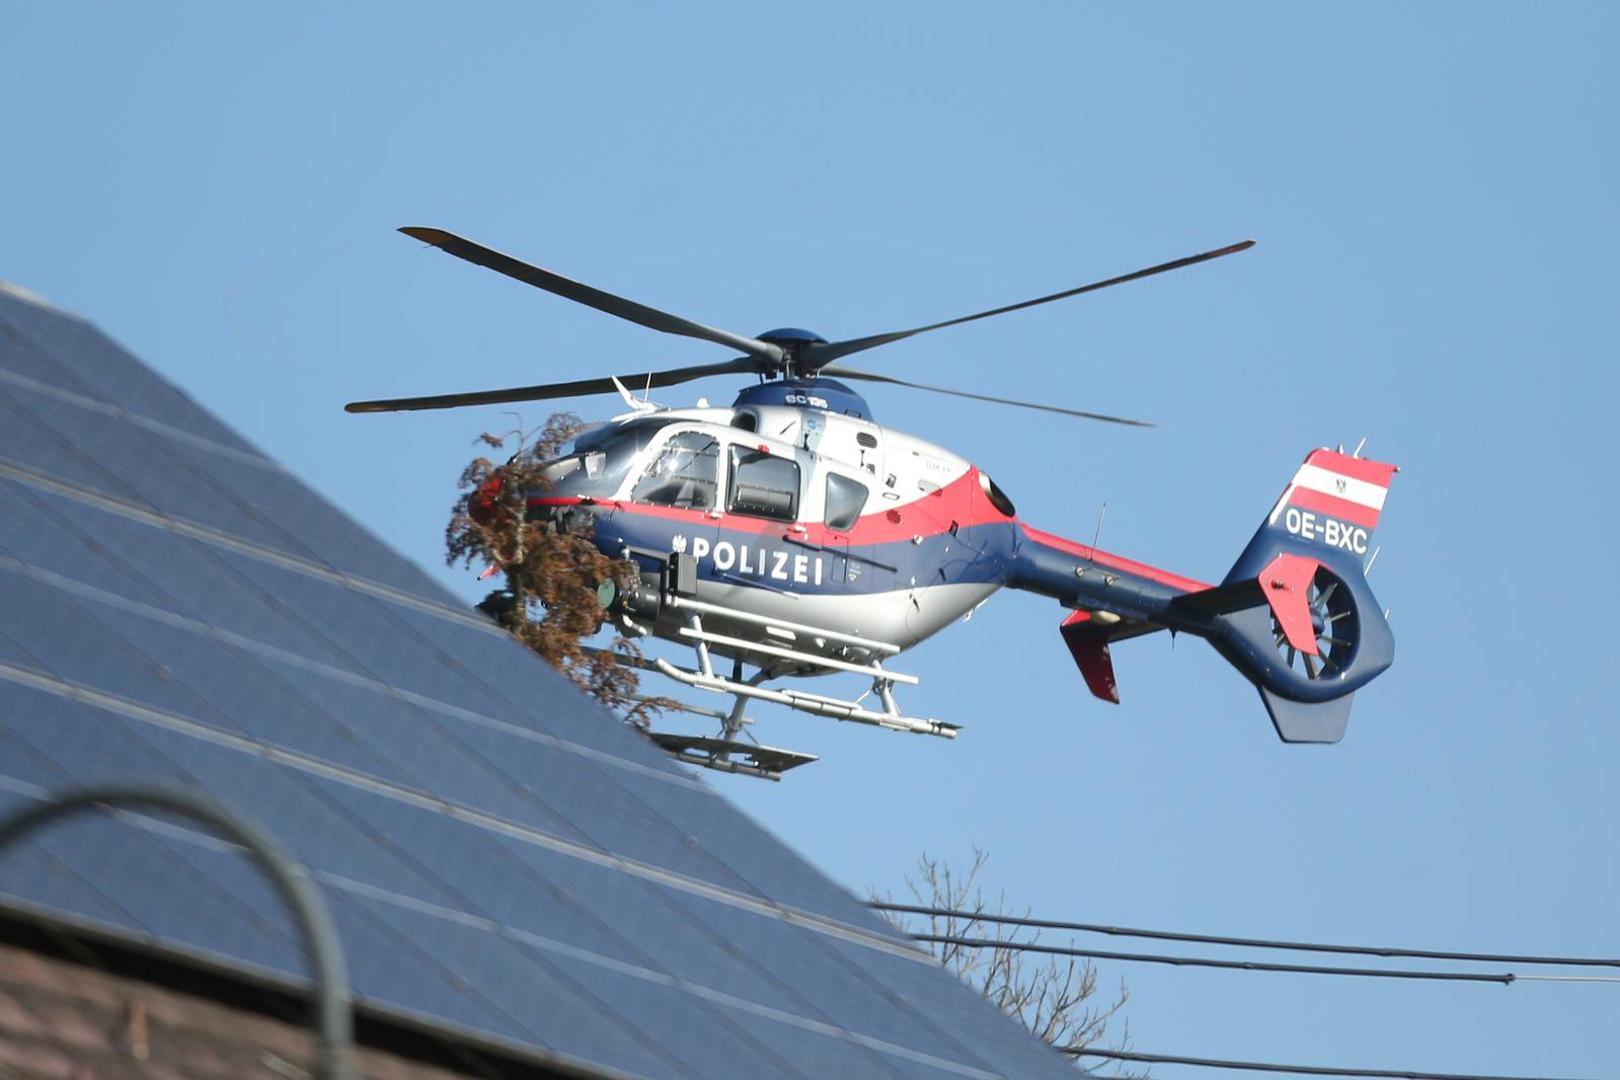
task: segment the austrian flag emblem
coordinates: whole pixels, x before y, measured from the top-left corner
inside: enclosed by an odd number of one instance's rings
[[[1370,535],[1377,523],[1395,467],[1326,450],[1313,451],[1296,474],[1271,515],[1270,522],[1303,539],[1362,555],[1367,553]]]

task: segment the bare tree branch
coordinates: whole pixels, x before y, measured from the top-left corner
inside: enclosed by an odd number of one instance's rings
[[[1123,1051],[1130,1048],[1129,1024],[1120,1013],[1130,996],[1122,979],[1116,997],[1106,1004],[1097,1002],[1098,974],[1093,962],[1074,957],[1041,957],[1006,947],[976,948],[945,942],[930,942],[926,946],[945,967],[1043,1041],[1063,1049],[1104,1048]],[[1012,945],[1033,944],[1041,938],[1038,930],[985,921],[981,916],[1029,915],[1009,910],[1004,894],[997,893],[993,901],[986,897],[981,881],[988,854],[974,846],[965,872],[956,870],[944,860],[922,853],[915,874],[902,878],[917,905],[965,915],[884,913],[902,931],[949,938],[980,937]],[[1147,1078],[1150,1073],[1133,1071],[1126,1062],[1106,1061],[1088,1064],[1077,1058],[1074,1065],[1083,1074],[1127,1078]],[[1117,1019],[1117,1037],[1103,1047]],[[872,894],[874,901],[889,898]]]

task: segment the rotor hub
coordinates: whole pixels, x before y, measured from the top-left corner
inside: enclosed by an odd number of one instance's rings
[[[780,348],[783,352],[783,362],[778,373],[785,378],[814,378],[816,368],[812,365],[800,365],[798,355],[809,347],[827,344],[827,340],[811,331],[794,327],[784,327],[767,331],[758,335],[757,339]]]
[[[785,327],[767,331],[756,335],[758,340],[777,345],[790,352],[807,344],[827,344],[827,340],[815,333],[801,328]]]

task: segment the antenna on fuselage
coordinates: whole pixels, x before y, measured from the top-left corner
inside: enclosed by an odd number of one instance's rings
[[[611,382],[632,413],[644,413],[657,411],[658,407],[648,400],[636,399],[634,396],[616,376],[610,376]]]

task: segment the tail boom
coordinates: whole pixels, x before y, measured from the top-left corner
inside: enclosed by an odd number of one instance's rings
[[[1109,648],[1112,641],[1166,629],[1204,637],[1258,689],[1281,738],[1290,742],[1337,742],[1346,728],[1351,694],[1390,666],[1394,641],[1362,568],[1396,467],[1326,449],[1311,451],[1221,585],[1210,585],[1024,526],[1021,530],[1009,586],[1050,595],[1075,611],[1061,624],[1062,635],[1092,694],[1105,701],[1119,701]]]

